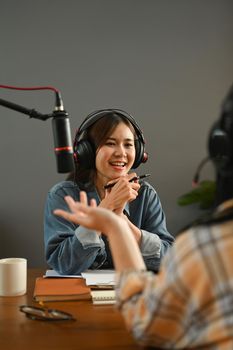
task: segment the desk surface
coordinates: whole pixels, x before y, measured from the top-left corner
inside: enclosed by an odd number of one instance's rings
[[[130,349],[135,350],[144,348],[137,345],[130,334],[126,329],[122,316],[113,305],[101,305],[94,306],[91,301],[75,301],[55,302],[45,303],[51,307],[65,311],[74,315],[77,321],[67,322],[67,321],[56,323],[41,321],[30,320],[24,314],[19,311],[19,306],[24,304],[31,305],[39,305],[34,302],[32,297],[34,288],[35,278],[43,275],[44,270],[36,269],[29,269],[28,274],[28,281],[27,294],[23,296],[13,297],[0,297],[0,349],[9,350],[17,349],[28,350],[45,350],[49,349],[58,350],[62,349],[67,350],[73,349],[75,350],[98,349],[104,350],[115,349]]]

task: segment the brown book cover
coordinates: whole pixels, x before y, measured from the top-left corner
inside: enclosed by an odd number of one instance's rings
[[[35,282],[34,293],[33,297],[37,301],[54,301],[77,300],[86,300],[91,299],[91,292],[90,287],[86,286],[85,279],[81,278],[48,278],[38,277]]]

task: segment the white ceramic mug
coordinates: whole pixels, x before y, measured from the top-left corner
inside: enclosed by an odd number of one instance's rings
[[[26,294],[27,284],[27,260],[23,258],[6,258],[4,259],[0,259],[0,296],[17,296]]]

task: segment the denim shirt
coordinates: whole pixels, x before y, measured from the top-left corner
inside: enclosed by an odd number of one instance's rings
[[[112,268],[111,255],[106,237],[103,235],[99,236],[96,232],[74,224],[64,219],[53,214],[54,209],[60,209],[69,210],[63,197],[70,195],[75,201],[79,200],[80,189],[76,184],[71,181],[63,181],[52,187],[48,194],[45,208],[44,227],[44,234],[45,252],[46,260],[49,266],[61,274],[78,274],[87,269]],[[149,270],[158,271],[161,258],[163,257],[167,249],[175,239],[167,232],[165,216],[162,209],[159,197],[154,189],[149,183],[142,181],[137,198],[126,205],[125,212],[131,222],[141,230],[142,236],[140,247],[141,252],[146,265]],[[98,205],[100,201],[97,191],[95,190],[87,192],[88,199],[94,198]]]

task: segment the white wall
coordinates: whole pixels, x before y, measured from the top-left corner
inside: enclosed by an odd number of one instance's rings
[[[143,129],[150,158],[147,164],[138,169],[139,175],[148,171],[152,174],[150,181],[157,189],[166,212],[168,228],[174,234],[183,226],[199,214],[195,207],[179,208],[176,203],[178,196],[190,190],[192,177],[199,162],[206,154],[206,144],[207,134],[213,122],[220,115],[220,105],[232,82],[233,70],[233,2],[229,0],[95,0],[44,0],[36,1],[22,0],[18,2],[11,0],[2,0],[0,13],[1,73],[1,83],[21,86],[52,85],[61,90],[66,109],[69,113],[73,137],[76,129],[87,114],[98,108],[115,107],[124,109],[133,115]],[[32,120],[23,115],[0,106],[1,119],[0,138],[1,165],[0,198],[0,257],[21,256],[28,258],[30,267],[44,265],[43,246],[43,214],[45,198],[49,188],[65,176],[56,173],[51,123]],[[0,89],[0,97],[44,113],[52,112],[54,105],[54,95],[50,92],[14,92]],[[201,176],[214,176],[210,165]]]

